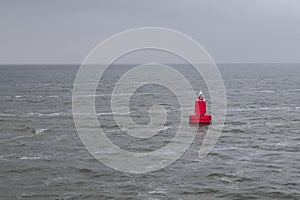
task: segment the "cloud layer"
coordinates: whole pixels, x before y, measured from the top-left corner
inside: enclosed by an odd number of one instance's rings
[[[220,1],[216,0],[204,1],[195,0],[185,1],[173,0],[157,1],[142,1],[138,0],[126,1],[91,1],[74,1],[69,0],[61,1],[39,1],[35,0],[22,1],[8,0],[0,2],[0,63],[80,63],[93,47],[108,37],[121,31],[132,28],[148,26],[166,27],[180,31],[192,37],[205,47],[216,62],[300,62],[300,11],[300,1],[294,0],[250,0],[244,1],[234,0]],[[123,62],[133,62],[133,58]]]

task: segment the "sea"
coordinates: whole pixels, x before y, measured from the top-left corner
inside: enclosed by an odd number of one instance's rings
[[[195,139],[186,152],[178,159],[169,165],[159,170],[139,174],[121,171],[105,165],[92,156],[81,141],[75,126],[72,110],[72,91],[79,65],[0,65],[0,199],[205,199],[296,199],[300,198],[300,64],[287,63],[227,64],[217,64],[223,79],[226,92],[226,117],[224,127],[216,144],[210,153],[204,158],[199,158],[198,152],[210,126],[194,127],[187,123],[183,125],[190,128],[188,134],[195,134]],[[97,118],[108,138],[123,150],[135,152],[151,152],[168,144],[176,134],[180,120],[180,104],[172,92],[163,86],[155,84],[147,84],[135,91],[130,100],[129,116],[137,123],[150,123],[149,112],[152,103],[160,105],[168,115],[163,126],[154,138],[136,138],[125,133],[131,127],[118,126],[114,120],[112,110],[110,105],[113,89],[120,77],[133,67],[132,65],[114,65],[109,67],[99,82],[95,96]],[[170,65],[188,79],[195,90],[195,95],[201,89],[207,101],[207,113],[211,109],[209,92],[203,79],[197,75],[192,67],[187,65]],[[171,84],[182,84],[175,81]],[[193,98],[191,104],[195,103]]]

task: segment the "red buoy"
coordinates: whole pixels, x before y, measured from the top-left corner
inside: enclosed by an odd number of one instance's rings
[[[189,116],[189,122],[192,124],[210,124],[211,122],[211,115],[206,115],[206,101],[203,96],[202,92],[200,91],[199,95],[195,102],[195,114]]]

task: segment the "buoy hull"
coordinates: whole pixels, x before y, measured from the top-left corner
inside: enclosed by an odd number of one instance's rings
[[[195,109],[195,114],[201,116],[201,115],[205,115],[206,113],[206,100],[204,99],[198,100],[200,99],[196,99],[195,103],[195,107],[194,111]]]
[[[189,118],[189,122],[192,124],[210,124],[211,122],[211,115],[201,115],[203,116],[197,115],[190,115]]]
[[[210,124],[211,122],[211,115],[207,115],[206,112],[206,101],[203,97],[203,96],[199,94],[198,98],[195,101],[195,106],[194,115],[190,115],[189,118],[189,122],[192,124]]]

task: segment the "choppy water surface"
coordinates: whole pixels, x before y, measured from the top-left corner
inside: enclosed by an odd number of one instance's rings
[[[227,114],[225,127],[217,144],[211,153],[202,160],[198,159],[197,154],[207,127],[203,127],[197,132],[195,127],[190,127],[192,134],[197,134],[195,141],[185,155],[168,167],[158,171],[139,175],[124,173],[108,168],[93,158],[82,144],[76,131],[72,115],[72,90],[78,66],[0,66],[0,199],[7,199],[204,199],[300,199],[300,137],[299,133],[300,107],[300,65],[292,64],[233,64],[219,65],[225,83],[227,98]],[[180,113],[174,96],[163,87],[148,84],[132,97],[131,117],[139,122],[149,123],[149,116],[142,108],[148,109],[151,103],[161,103],[167,111],[168,117],[165,125],[154,140],[137,140],[124,134],[126,126],[120,128],[111,122],[112,117],[109,105],[111,91],[116,80],[127,70],[128,66],[113,66],[98,89],[96,101],[98,118],[109,138],[116,144],[126,150],[147,152],[161,147],[169,142],[176,132]],[[178,66],[177,68],[189,79],[195,88],[201,87],[207,95],[206,87],[188,66]]]

